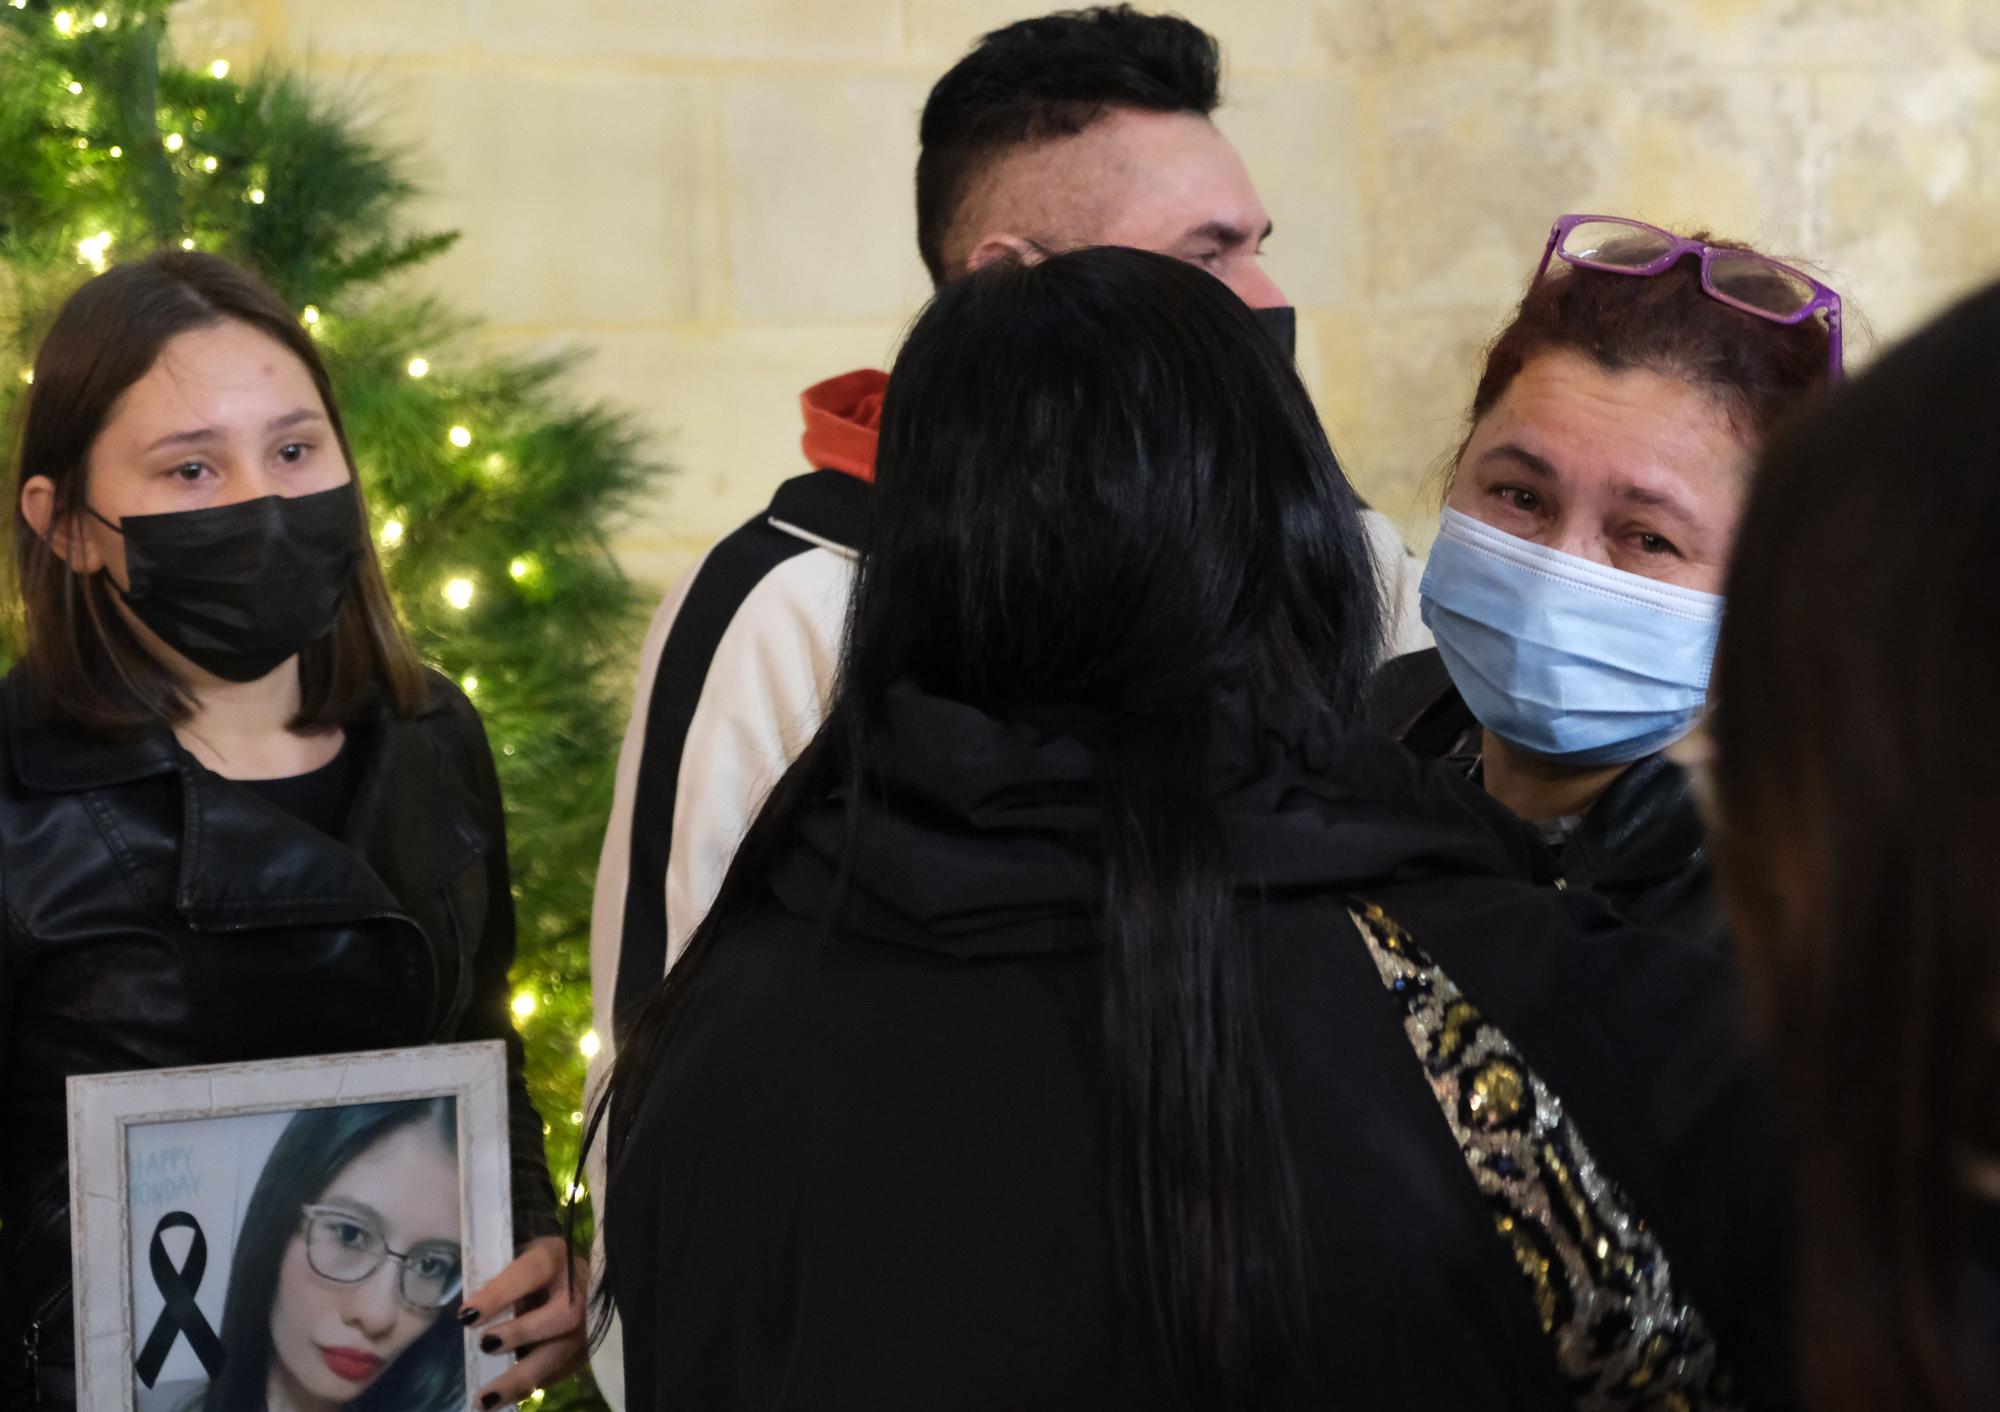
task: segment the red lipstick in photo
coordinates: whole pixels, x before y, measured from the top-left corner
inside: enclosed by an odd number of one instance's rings
[[[318,1350],[329,1369],[338,1377],[351,1382],[364,1382],[376,1375],[384,1365],[384,1360],[363,1350],[345,1347],[326,1348],[321,1346]]]

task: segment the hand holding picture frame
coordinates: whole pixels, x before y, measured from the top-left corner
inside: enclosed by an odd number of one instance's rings
[[[469,1406],[470,1392],[504,1371],[506,1357],[482,1354],[455,1318],[462,1292],[486,1282],[513,1258],[503,1045],[487,1043],[71,1078],[68,1087],[78,1406],[129,1412],[252,1412],[268,1403],[425,1412]]]

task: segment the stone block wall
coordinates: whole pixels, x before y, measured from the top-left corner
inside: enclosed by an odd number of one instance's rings
[[[1710,228],[1816,264],[1852,302],[1851,344],[1893,336],[2000,269],[2000,0],[1184,0],[1178,8],[1224,40],[1231,98],[1220,120],[1242,150],[1277,223],[1267,264],[1301,309],[1301,357],[1337,446],[1365,493],[1424,543],[1433,515],[1420,484],[1455,442],[1480,351],[1523,286],[1554,214],[1593,209]],[[887,360],[928,287],[915,252],[910,187],[917,115],[932,80],[982,31],[1043,8],[1025,0],[183,0],[173,30],[187,58],[286,56],[412,147],[428,193],[420,218],[465,234],[430,280],[506,345],[589,349],[577,390],[637,411],[681,474],[616,537],[631,572],[663,586],[798,468],[796,393],[819,377]]]

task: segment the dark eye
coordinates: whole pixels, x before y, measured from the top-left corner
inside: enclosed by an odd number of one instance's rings
[[[1650,555],[1671,555],[1679,558],[1679,551],[1672,542],[1657,534],[1640,530],[1636,536],[1638,544],[1643,552]]]
[[[1497,488],[1496,493],[1508,507],[1526,513],[1531,513],[1540,508],[1541,502],[1538,495],[1533,491],[1525,488],[1508,486]]]
[[[281,447],[278,454],[281,460],[288,464],[296,464],[304,459],[311,448],[306,444],[294,442]]]
[[[335,1218],[327,1221],[327,1228],[340,1246],[349,1249],[364,1249],[371,1243],[372,1232],[366,1227],[356,1222]]]
[[[443,1283],[454,1277],[458,1268],[458,1258],[443,1252],[430,1252],[419,1256],[411,1262],[411,1267],[420,1278]]]
[[[171,468],[168,474],[187,483],[191,483],[200,479],[204,473],[206,468],[200,462],[188,462]]]

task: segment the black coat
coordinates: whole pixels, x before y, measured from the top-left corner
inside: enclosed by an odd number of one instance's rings
[[[1727,942],[1706,850],[1706,832],[1687,772],[1658,752],[1632,764],[1611,783],[1564,842],[1558,854],[1558,871],[1566,886],[1593,889],[1633,922],[1665,929],[1717,950]],[[1468,774],[1479,765],[1482,729],[1451,680],[1439,653],[1433,649],[1401,656],[1382,665],[1371,686],[1367,719],[1423,758],[1443,761]]]
[[[164,730],[124,740],[83,734],[29,717],[18,672],[0,683],[0,895],[6,904],[0,954],[0,1123],[8,1137],[0,1166],[0,1310],[13,1352],[0,1358],[0,1407],[33,1407],[36,1377],[44,1408],[73,1402],[65,1078],[76,1075],[498,1038],[508,1041],[516,1239],[556,1230],[539,1120],[528,1098],[507,1003],[514,923],[498,784],[478,715],[454,686],[435,678],[431,709],[414,719],[376,718],[349,728],[357,780],[340,842],[245,788],[204,769]]]
[[[809,811],[752,900],[725,915],[605,1194],[609,1280],[623,1321],[628,1409],[1158,1409],[1172,1406],[1110,1247],[1090,758],[1074,742],[996,723],[960,706],[902,693],[883,752],[883,802],[865,812],[848,893],[836,886],[846,829],[836,804]],[[1547,853],[1513,817],[1460,780],[1416,762],[1383,736],[1300,716],[1250,729],[1218,782],[1250,942],[1261,949],[1273,1074],[1304,1201],[1314,1295],[1296,1366],[1277,1372],[1268,1408],[1571,1409],[1520,1267],[1461,1151],[1349,907],[1373,902],[1401,921],[1539,1071],[1657,1237],[1756,1406],[1780,1402],[1781,1284],[1760,1087],[1741,1055],[1732,975],[1711,953],[1618,923],[1596,900],[1548,887]]]

